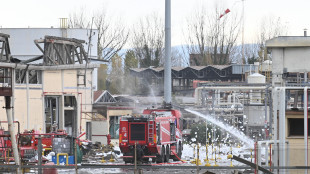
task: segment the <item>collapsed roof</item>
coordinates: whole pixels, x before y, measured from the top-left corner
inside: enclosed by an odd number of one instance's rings
[[[35,44],[42,53],[42,55],[37,56],[33,58],[21,61],[12,57],[9,44],[9,39],[10,35],[0,33],[0,62],[29,64],[30,63],[38,60],[43,59],[43,66],[62,65],[75,64],[77,63],[82,64],[86,62],[88,63],[89,59],[83,45],[85,42],[84,40],[80,40],[73,38],[68,38],[52,36],[47,36],[43,39],[38,39],[34,41]]]

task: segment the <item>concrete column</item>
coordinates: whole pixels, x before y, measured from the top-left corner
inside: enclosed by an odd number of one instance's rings
[[[285,110],[285,97],[286,93],[285,92],[285,88],[281,88],[280,91],[280,98],[279,121],[279,162],[281,167],[284,167],[285,166],[286,158],[286,153],[285,142],[286,132],[285,127],[286,123]],[[281,169],[283,170],[280,170],[280,173],[284,172],[285,170]]]
[[[278,108],[278,90],[274,88],[273,89],[272,93],[273,103],[273,118],[274,128],[273,135],[274,143],[273,148],[274,152],[272,162],[273,160],[273,164],[276,168],[278,165],[278,142],[277,144],[278,135],[277,137],[278,131],[278,122],[277,118]],[[274,173],[277,173],[277,170],[275,170]]]
[[[26,95],[27,99],[26,97],[27,107],[27,120],[26,129],[28,130],[30,129],[29,125],[30,119],[29,120],[30,114],[30,108],[29,103],[30,105],[29,97],[30,99],[29,94],[29,72],[28,70],[24,73],[26,73]]]

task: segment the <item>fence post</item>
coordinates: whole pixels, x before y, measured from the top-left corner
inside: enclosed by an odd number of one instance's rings
[[[137,174],[137,152],[136,149],[137,151],[136,147],[137,143],[135,141],[134,154],[134,174]]]
[[[42,140],[40,135],[39,134],[38,143],[38,174],[42,174]]]
[[[73,144],[74,142],[74,153],[75,167],[75,173],[78,174],[77,161],[77,143],[74,139]]]

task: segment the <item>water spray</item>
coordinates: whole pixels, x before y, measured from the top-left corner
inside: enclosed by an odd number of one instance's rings
[[[229,125],[225,124],[222,122],[211,117],[212,116],[202,114],[196,111],[191,110],[189,109],[185,109],[186,111],[196,115],[205,119],[224,130],[231,134],[233,136],[237,138],[243,142],[249,147],[253,147],[254,145],[254,141],[245,135],[244,134],[244,133],[237,129]]]
[[[233,167],[232,160],[233,157],[232,152],[232,144],[230,144],[230,153],[227,157],[227,159],[230,159],[231,161],[231,162],[230,166]]]
[[[205,166],[211,166],[210,162],[209,164],[208,153],[208,143],[206,143],[206,159],[204,161],[206,162]]]
[[[202,164],[201,163],[201,162],[199,158],[199,144],[197,144],[197,155],[196,164],[197,166]]]
[[[218,151],[219,156],[218,159],[220,160],[221,159],[220,154],[220,140],[218,143],[219,149],[219,153]]]
[[[218,166],[217,162],[216,153],[216,147],[215,150],[215,162],[214,166]]]
[[[193,148],[193,160],[190,162],[193,164],[195,164],[196,160],[195,156],[196,150],[195,152],[196,145],[194,145]]]
[[[213,157],[214,152],[213,143],[211,145],[211,159],[209,160],[214,161],[215,159]]]

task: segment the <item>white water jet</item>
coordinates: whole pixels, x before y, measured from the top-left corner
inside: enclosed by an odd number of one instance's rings
[[[152,88],[149,86],[148,86],[150,90],[152,96],[155,102],[155,107],[158,108],[157,104],[157,100],[155,96],[155,94],[153,90],[153,88]]]
[[[219,121],[210,116],[206,115],[203,114],[196,111],[195,111],[188,109],[184,109],[189,112],[205,119],[210,122],[211,122],[219,127],[224,130],[231,134],[233,136],[237,138],[246,144],[248,147],[253,148],[254,146],[254,141],[245,135],[243,135],[245,134],[234,127]]]

